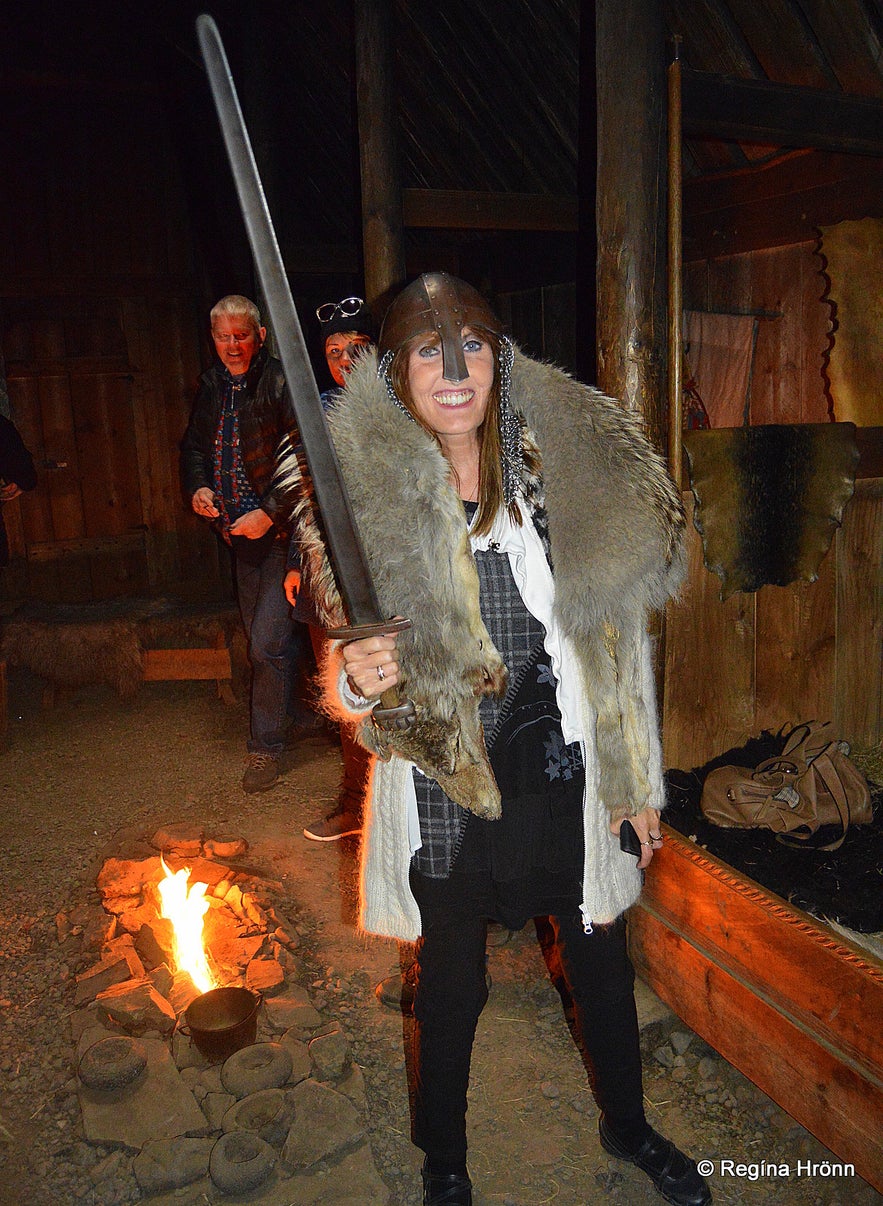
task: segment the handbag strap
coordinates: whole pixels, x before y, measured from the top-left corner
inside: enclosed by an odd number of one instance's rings
[[[834,851],[841,847],[845,839],[851,817],[848,797],[841,778],[826,748],[812,760],[812,769],[816,771],[829,792],[836,806],[842,827],[842,831],[836,840],[823,846],[812,848],[827,851]],[[787,846],[806,846],[812,836],[801,837],[796,833],[778,834],[778,840]]]
[[[782,749],[782,757],[786,757],[790,754],[794,752],[797,747],[808,738],[811,732],[811,727],[810,723],[805,722],[796,725],[792,728]]]

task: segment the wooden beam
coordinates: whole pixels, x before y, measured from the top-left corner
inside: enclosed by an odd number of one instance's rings
[[[682,97],[684,132],[692,136],[707,136],[742,142],[788,147],[803,147],[876,156],[883,156],[883,101],[834,91],[705,73],[682,68]]]
[[[693,261],[807,241],[818,236],[816,228],[865,217],[883,217],[883,160],[856,155],[804,150],[763,165],[684,183],[684,260]]]
[[[605,392],[620,399],[629,410],[640,413],[656,446],[664,448],[666,431],[665,350],[667,316],[665,239],[666,233],[665,97],[664,34],[660,4],[655,0],[596,0],[596,24],[598,160],[597,171],[598,285],[597,309],[598,385]]]
[[[375,310],[406,280],[401,188],[397,154],[392,29],[393,17],[391,0],[355,0],[356,93],[359,142],[365,289],[364,297]]]
[[[232,675],[230,654],[228,648],[175,648],[142,650],[143,681],[196,680],[217,680],[230,679]]]
[[[578,231],[578,201],[576,197],[557,195],[421,189],[403,189],[404,226],[409,228],[542,231]]]
[[[630,950],[637,972],[686,1023],[826,1145],[878,1189],[883,1189],[883,1072],[876,1021],[883,1007],[883,972],[877,959],[703,850],[665,825],[665,846],[648,869],[642,900],[629,915]]]
[[[134,273],[124,276],[109,274],[85,274],[70,272],[47,275],[25,271],[20,272],[6,270],[0,280],[0,298],[42,297],[84,297],[117,298],[146,297],[158,301],[165,298],[181,301],[191,301],[196,291],[196,284],[191,276],[170,277],[160,273],[139,276]]]

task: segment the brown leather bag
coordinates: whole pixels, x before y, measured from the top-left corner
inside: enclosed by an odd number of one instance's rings
[[[838,825],[839,837],[814,849],[834,850],[840,847],[850,824],[858,825],[872,822],[872,810],[869,786],[863,774],[848,757],[849,746],[835,737],[832,722],[810,722],[794,726],[780,755],[761,762],[754,770],[745,767],[723,766],[709,772],[704,782],[700,805],[703,814],[710,823],[729,828],[766,828],[775,832],[783,843],[795,847],[806,846],[821,826]]]

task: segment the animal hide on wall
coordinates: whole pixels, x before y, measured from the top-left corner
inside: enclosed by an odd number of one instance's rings
[[[852,423],[760,426],[684,433],[684,444],[689,458],[691,486],[697,504],[693,521],[703,540],[705,566],[722,578],[722,600],[737,591],[752,592],[767,584],[784,586],[798,579],[814,581],[853,489],[858,456]]]

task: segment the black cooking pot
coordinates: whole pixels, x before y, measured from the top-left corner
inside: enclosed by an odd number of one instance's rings
[[[200,1052],[208,1058],[215,1060],[224,1060],[235,1052],[255,1042],[257,1029],[257,1013],[262,1001],[262,995],[241,987],[224,987],[210,990],[195,998],[187,1008],[184,1015],[186,1025],[181,1027],[182,1032],[189,1035]]]

